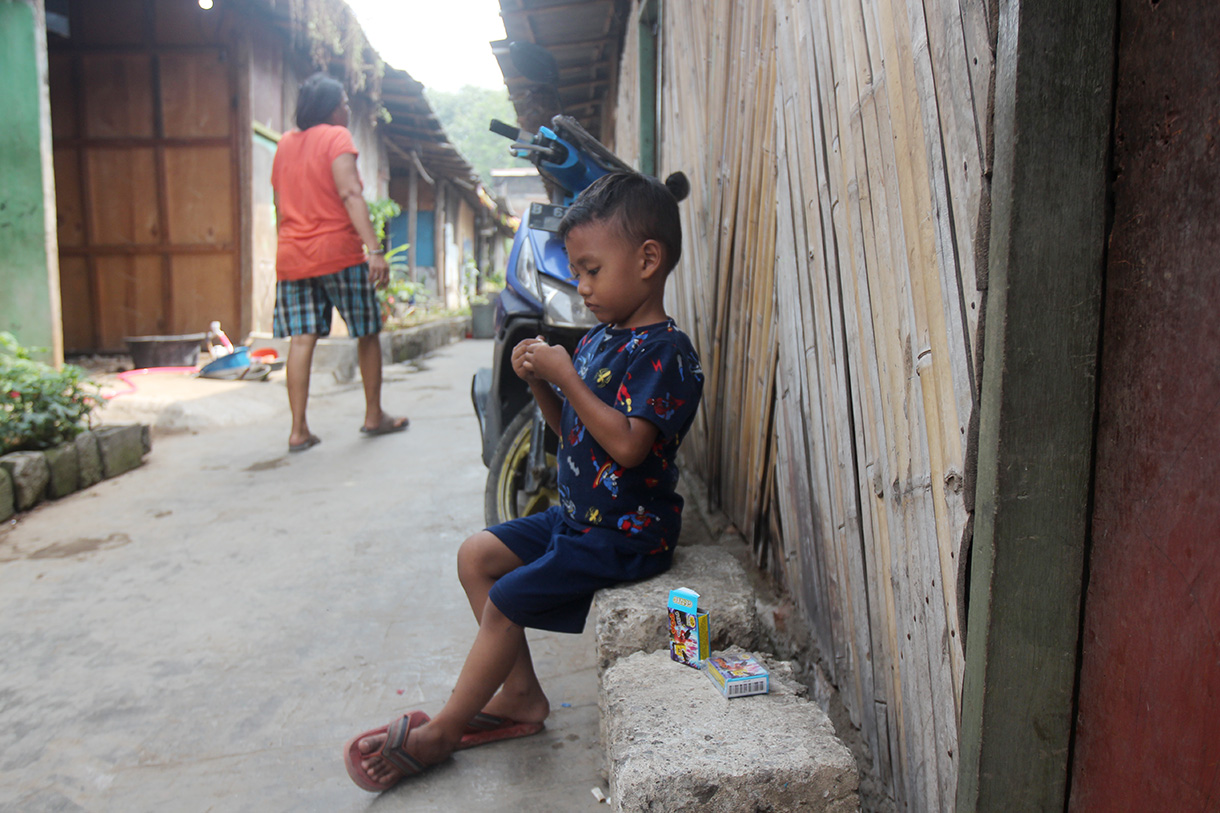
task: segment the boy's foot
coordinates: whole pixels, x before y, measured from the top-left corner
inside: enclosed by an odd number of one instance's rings
[[[350,740],[345,747],[345,763],[350,777],[361,788],[374,792],[386,791],[403,779],[418,774],[451,756],[453,748],[445,744],[428,725],[429,716],[417,710],[385,726],[366,732]]]
[[[502,690],[491,699],[481,712],[468,722],[456,747],[459,750],[478,746],[501,740],[529,736],[543,731],[550,710],[548,698],[539,687],[534,691],[521,694]]]
[[[525,693],[512,693],[502,688],[483,708],[481,714],[492,717],[505,718],[526,723],[541,723],[549,717],[550,708],[548,699],[539,686],[535,686],[535,690]]]

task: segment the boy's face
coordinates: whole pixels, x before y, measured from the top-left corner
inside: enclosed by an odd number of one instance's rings
[[[603,221],[590,222],[573,228],[567,235],[566,242],[570,268],[578,283],[577,289],[589,309],[600,322],[629,328],[652,323],[656,319],[649,306],[655,296],[658,280],[663,291],[663,274],[658,273],[659,247],[653,240],[637,246],[631,244],[614,224]]]

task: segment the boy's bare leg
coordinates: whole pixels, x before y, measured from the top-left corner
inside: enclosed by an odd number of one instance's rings
[[[459,577],[475,617],[481,623],[484,610],[488,605],[488,593],[498,578],[523,565],[522,561],[497,538],[487,531],[481,531],[464,542],[458,554]],[[500,690],[480,711],[522,722],[543,722],[549,714],[549,702],[536,675],[527,641],[522,644],[516,661],[506,677]]]
[[[450,756],[458,744],[468,721],[485,706],[519,660],[522,649],[527,646],[524,629],[507,619],[490,601],[484,608],[478,634],[463,667],[452,695],[440,712],[428,723],[417,729],[412,729],[404,746],[409,754],[426,765],[436,764]],[[371,779],[383,783],[396,781],[402,775],[393,765],[379,757],[370,757],[361,762]],[[376,751],[386,739],[384,734],[361,740],[359,747],[365,755]]]

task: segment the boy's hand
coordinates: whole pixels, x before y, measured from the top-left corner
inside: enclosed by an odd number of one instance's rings
[[[519,377],[528,382],[536,377],[531,367],[527,369],[525,365],[525,355],[527,350],[533,345],[539,343],[545,344],[545,341],[540,337],[528,338],[521,341],[514,347],[511,356],[511,362],[513,370]]]
[[[572,362],[566,349],[558,345],[548,345],[543,339],[539,338],[534,340],[522,349],[522,367],[534,377],[558,386],[564,373],[573,370]],[[522,341],[518,348],[527,343]]]

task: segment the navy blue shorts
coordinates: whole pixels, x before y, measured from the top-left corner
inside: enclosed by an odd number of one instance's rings
[[[350,336],[357,337],[378,333],[381,328],[380,308],[373,287],[368,278],[369,269],[367,264],[360,264],[329,274],[297,280],[277,280],[273,325],[273,335],[280,338],[308,334],[327,336],[331,331],[332,309],[337,309],[347,325]]]
[[[672,562],[672,551],[653,554],[642,553],[628,536],[602,528],[573,525],[566,521],[562,509],[558,505],[542,513],[500,524],[487,529],[526,564],[499,578],[490,590],[489,597],[497,608],[511,621],[524,627],[560,632],[579,633],[583,631],[593,596],[598,589],[651,577],[666,571]]]

